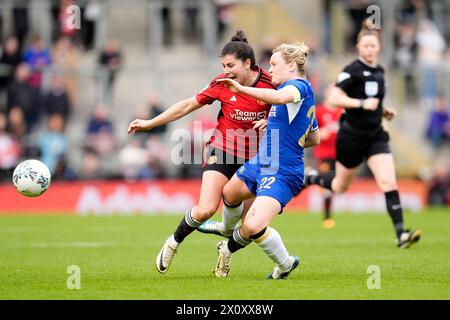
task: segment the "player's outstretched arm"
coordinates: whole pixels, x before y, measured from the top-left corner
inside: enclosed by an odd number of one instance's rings
[[[218,82],[221,82],[230,89],[235,91],[241,93],[251,96],[268,104],[284,104],[288,103],[293,102],[295,98],[293,93],[291,89],[285,88],[278,90],[273,89],[257,88],[244,86],[240,84],[234,80],[225,78],[215,80]]]
[[[138,119],[133,120],[129,125],[128,130],[128,134],[133,134],[140,131],[149,131],[156,127],[163,125],[169,122],[177,120],[192,112],[197,109],[201,108],[203,105],[198,102],[195,96],[188,99],[182,100],[176,103],[170,107],[162,113],[156,117],[148,120]]]
[[[366,110],[375,110],[378,108],[379,100],[378,98],[358,99],[349,97],[340,87],[334,86],[330,91],[330,95],[329,100],[331,104],[335,107],[352,108],[362,108]]]

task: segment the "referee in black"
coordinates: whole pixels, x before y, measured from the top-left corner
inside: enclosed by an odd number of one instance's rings
[[[305,170],[307,185],[316,184],[337,193],[346,192],[357,173],[359,165],[366,160],[367,164],[374,176],[378,186],[385,194],[387,208],[395,229],[398,247],[403,249],[408,247],[419,240],[421,235],[421,230],[405,230],[403,224],[403,214],[399,196],[394,162],[389,145],[389,136],[382,126],[382,118],[384,117],[389,120],[396,116],[396,110],[382,106],[385,93],[384,69],[378,63],[381,45],[378,31],[374,29],[369,29],[366,22],[358,35],[357,42],[358,58],[344,68],[330,94],[330,102],[337,107],[344,107],[345,111],[340,120],[340,127],[337,138],[336,173],[319,174],[314,170]]]

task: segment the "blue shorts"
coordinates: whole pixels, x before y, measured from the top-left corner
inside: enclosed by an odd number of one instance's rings
[[[247,162],[240,167],[236,173],[237,177],[243,181],[252,193],[258,196],[267,196],[276,200],[280,203],[282,208],[286,206],[290,200],[300,192],[303,186],[303,176],[297,175],[276,174],[270,175],[265,175],[261,174],[260,166],[256,164],[251,164]]]

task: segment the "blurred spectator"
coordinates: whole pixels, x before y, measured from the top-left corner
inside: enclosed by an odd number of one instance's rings
[[[107,107],[104,105],[98,105],[88,125],[87,132],[89,134],[95,134],[103,131],[112,132],[113,130],[112,124],[110,120],[108,119],[109,115],[109,111]]]
[[[429,112],[429,118],[426,133],[426,137],[431,141],[434,148],[438,148],[449,143],[450,141],[450,117],[447,105],[445,99],[442,97],[438,99],[437,106]]]
[[[218,40],[220,41],[223,37],[227,31],[229,25],[232,21],[232,9],[234,5],[239,1],[237,0],[214,0],[216,7],[217,18],[217,22]]]
[[[199,33],[198,24],[198,18],[199,14],[198,1],[192,0],[186,0],[184,6],[184,27],[183,29],[185,40],[189,43],[197,42]]]
[[[169,150],[163,142],[160,136],[153,135],[148,138],[145,144],[145,147],[147,151],[147,178],[158,178],[158,179],[166,177],[166,173],[165,166],[169,157]]]
[[[59,16],[60,12],[60,1],[62,0],[51,0],[50,13],[52,20],[52,42],[61,37],[60,26]]]
[[[48,122],[48,129],[43,134],[40,139],[40,148],[41,160],[47,165],[53,175],[54,171],[55,172],[58,161],[61,157],[66,156],[68,151],[68,142],[67,138],[64,133],[64,120],[62,116],[58,114],[54,114],[49,117]]]
[[[77,179],[77,175],[75,171],[70,165],[67,160],[67,156],[63,155],[62,156],[58,158],[56,166],[55,171],[52,176],[52,180],[73,180]]]
[[[428,203],[431,205],[444,205],[450,206],[450,176],[448,168],[448,164],[443,161],[438,161],[434,166],[434,174],[429,184],[428,199]]]
[[[20,64],[22,60],[22,56],[19,50],[19,44],[17,38],[14,36],[10,36],[5,39],[0,59],[0,89],[1,91],[5,90],[13,79],[16,67]]]
[[[22,148],[20,143],[16,137],[7,131],[7,119],[6,114],[0,113],[0,180],[6,179],[10,179],[10,178],[15,167],[19,162],[22,152]]]
[[[99,160],[98,156],[95,152],[91,151],[88,150],[88,151],[84,153],[83,161],[82,164],[81,169],[79,173],[79,178],[86,180],[100,179],[98,178],[101,177]]]
[[[414,22],[416,24],[421,19],[429,17],[431,14],[431,10],[429,1],[425,0],[403,0],[400,12],[401,16],[401,20],[405,20]]]
[[[49,115],[58,114],[62,116],[66,123],[71,110],[71,105],[67,94],[65,88],[62,76],[56,74],[53,75],[51,87],[45,98],[44,103],[46,114]]]
[[[395,64],[401,71],[405,82],[408,101],[416,101],[416,90],[414,78],[414,73],[416,69],[416,56],[417,50],[416,33],[416,29],[414,24],[410,22],[406,22],[399,25],[395,36],[396,47],[394,60]]]
[[[163,2],[161,10],[161,17],[163,26],[163,30],[162,34],[163,38],[163,45],[166,46],[171,46],[173,43],[173,35],[172,14],[172,10],[170,6],[165,3],[167,2]]]
[[[76,101],[77,90],[75,77],[74,74],[77,70],[78,64],[78,50],[71,42],[69,38],[65,37],[62,37],[58,39],[53,47],[52,54],[52,64],[53,68],[56,72],[60,72],[63,77],[64,84],[71,103],[73,105]]]
[[[109,111],[107,107],[103,105],[99,105],[95,110],[93,115],[89,122],[86,133],[85,148],[91,150],[99,155],[107,155],[112,153],[116,148],[116,139],[114,135],[114,132],[112,123],[109,119]]]
[[[121,171],[124,179],[129,180],[136,180],[144,178],[153,178],[152,172],[148,171],[148,161],[147,150],[140,144],[139,140],[132,140],[120,151],[119,155],[119,159],[121,167]]]
[[[40,114],[40,107],[39,94],[38,90],[30,85],[28,81],[30,74],[30,69],[26,64],[22,63],[17,66],[14,79],[8,88],[7,107],[7,112],[10,113],[14,109],[19,109],[23,114],[28,132],[31,131],[33,126],[39,118]]]
[[[106,97],[112,102],[113,89],[115,78],[118,71],[122,65],[122,55],[120,50],[118,41],[115,39],[108,40],[104,49],[100,54],[99,60],[99,64],[101,68],[101,80],[104,86],[104,93],[105,97],[101,98],[104,102]]]
[[[155,93],[150,93],[147,98],[146,104],[137,108],[136,114],[134,116],[133,120],[137,118],[140,119],[151,119],[155,117],[164,112],[165,108],[162,104],[160,97]],[[159,126],[155,128],[150,131],[142,132],[138,132],[133,135],[143,143],[141,144],[145,143],[146,139],[150,136],[155,135],[163,135],[167,130],[167,124],[165,125]]]
[[[31,47],[25,50],[23,58],[25,63],[29,66],[31,70],[31,74],[29,80],[28,80],[31,85],[36,88],[41,88],[42,81],[42,77],[44,69],[51,64],[51,58],[50,51],[46,48],[44,48],[42,40],[39,36],[34,36]]]
[[[432,102],[438,95],[438,70],[441,64],[446,45],[444,40],[437,27],[431,20],[425,19],[421,19],[418,24],[417,37],[418,51],[417,58],[422,76],[421,83],[421,101],[423,106],[429,107]]]
[[[10,111],[8,115],[8,131],[16,138],[20,141],[22,141],[25,136],[27,132],[27,127],[24,114],[22,110],[18,107],[13,107]]]
[[[15,0],[13,6],[13,25],[14,33],[18,39],[19,45],[19,52],[23,48],[25,40],[27,36],[29,28],[28,12],[28,8],[30,4],[30,0]]]
[[[84,27],[82,27],[83,37],[83,43],[85,50],[89,50],[93,48],[94,44],[94,39],[96,31],[97,24],[99,19],[100,19],[102,8],[99,0],[88,0],[85,8],[84,15]]]

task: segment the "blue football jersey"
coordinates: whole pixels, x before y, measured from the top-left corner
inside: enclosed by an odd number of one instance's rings
[[[262,175],[284,174],[285,175],[300,175],[303,181],[304,169],[304,145],[309,132],[319,129],[315,115],[315,100],[313,91],[310,83],[303,79],[294,79],[286,82],[280,85],[277,90],[287,87],[291,87],[295,98],[293,102],[286,104],[276,105],[272,105],[269,113],[267,131],[266,135],[260,143],[257,159]]]

